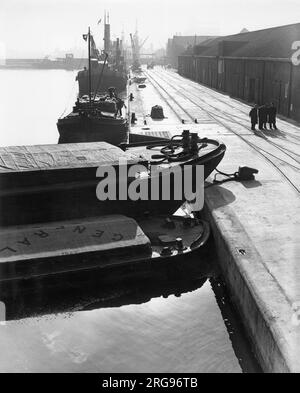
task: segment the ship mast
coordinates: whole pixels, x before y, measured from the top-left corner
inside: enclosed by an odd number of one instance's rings
[[[108,54],[110,54],[110,34],[110,26],[109,17],[109,13],[105,13],[107,12],[105,10],[104,19],[104,51]]]
[[[91,97],[91,55],[90,51],[91,47],[90,30],[90,26],[88,29],[88,79],[89,97],[89,104],[91,105],[92,98]]]

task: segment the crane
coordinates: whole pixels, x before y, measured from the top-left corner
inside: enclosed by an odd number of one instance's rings
[[[140,67],[140,52],[142,48],[146,42],[148,40],[149,36],[145,38],[143,42],[140,44],[139,45],[139,40],[137,30],[134,36],[130,33],[131,45],[132,49],[133,65],[133,70],[138,70]]]

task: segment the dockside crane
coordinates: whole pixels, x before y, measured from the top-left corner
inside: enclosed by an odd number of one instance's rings
[[[132,50],[132,57],[133,61],[132,68],[133,70],[137,70],[140,69],[141,64],[140,59],[140,52],[142,48],[148,39],[150,37],[146,37],[142,43],[140,45],[139,42],[138,33],[136,32],[134,36],[130,33],[131,44]]]

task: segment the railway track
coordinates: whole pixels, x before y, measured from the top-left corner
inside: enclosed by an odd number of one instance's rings
[[[247,131],[249,128],[249,121],[244,118],[235,115],[229,114],[226,112],[217,107],[207,103],[207,101],[205,101],[206,104],[211,106],[218,114],[217,116],[221,118],[220,114],[218,113],[222,113],[224,117],[224,120],[226,120],[234,122],[239,125],[244,127]],[[272,141],[271,141],[266,137],[267,142],[272,144],[282,151],[291,153],[290,158],[294,159],[293,155],[300,157],[300,154],[296,153],[296,152],[284,147],[279,145]],[[243,111],[236,107],[215,96],[216,95],[211,95],[211,97],[215,100],[222,101],[220,102],[224,103],[232,108],[241,112],[248,117],[248,113]],[[199,96],[198,96],[194,94],[189,91],[188,95],[193,95],[195,99],[200,99]],[[172,74],[167,76],[177,81],[177,76],[175,77],[173,76],[177,74]],[[157,76],[162,79],[163,79],[162,75],[157,73]],[[205,87],[203,88],[206,92],[211,90]],[[169,81],[164,78],[165,82],[169,83]],[[235,118],[239,118],[239,121],[235,120]],[[300,160],[296,162],[300,164]],[[199,94],[200,89],[197,89]],[[178,78],[182,79],[179,75]]]
[[[215,91],[207,86],[201,85],[195,81],[187,80],[191,82],[190,87],[198,92],[205,91],[208,95],[214,99],[216,99],[234,110],[239,112],[248,117],[249,110],[249,106],[245,104],[241,103],[239,104],[245,106],[245,111],[238,107],[230,104],[227,99],[222,99],[222,93]],[[179,75],[173,72],[169,72],[164,74],[175,81],[174,82],[181,82],[185,79]],[[285,130],[282,134],[296,140],[300,141],[300,136],[291,133]],[[289,124],[289,127],[293,129],[297,133],[299,133],[299,128],[293,124]],[[236,115],[231,115],[243,121],[245,119]],[[283,120],[279,120],[280,125]],[[279,135],[278,137],[282,139]],[[226,97],[230,98],[229,96]]]
[[[179,97],[189,104],[189,108],[191,103],[197,108],[208,116],[212,120],[237,136],[245,142],[249,146],[266,159],[284,178],[299,194],[300,190],[297,184],[291,180],[289,175],[287,172],[286,167],[290,168],[298,173],[300,170],[300,160],[294,157],[299,157],[299,154],[281,146],[267,139],[262,139],[267,145],[263,147],[247,139],[247,137],[240,134],[234,130],[232,124],[237,125],[249,130],[249,127],[236,121],[235,118],[222,110],[220,115],[220,109],[191,92],[184,92],[177,83],[175,88],[174,84],[174,80],[169,80],[164,76],[156,72],[150,72],[144,71],[148,79],[157,90],[163,92],[164,99],[165,101],[169,100],[168,104],[175,112],[175,108],[169,103],[172,102],[183,111],[190,120],[194,121],[195,117],[186,107],[179,102]],[[266,150],[268,145],[271,146],[278,152],[284,154],[285,158],[279,157],[273,152]],[[171,93],[173,90],[176,94],[176,98]],[[245,119],[241,119],[244,123],[245,123]],[[214,97],[215,100],[219,98]],[[294,161],[292,163],[288,161]]]

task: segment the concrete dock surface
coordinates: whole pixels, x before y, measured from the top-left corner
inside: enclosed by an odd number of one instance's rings
[[[224,276],[235,304],[238,309],[260,364],[265,372],[300,372],[300,235],[299,231],[300,191],[300,126],[278,118],[278,130],[251,132],[249,116],[250,106],[180,76],[173,71],[156,67],[152,70],[144,70],[144,74],[147,78],[145,88],[140,88],[134,83],[129,87],[135,98],[129,103],[131,112],[135,112],[138,121],[131,128],[131,132],[139,132],[149,135],[159,135],[167,137],[178,134],[187,129],[202,136],[222,140],[227,146],[225,157],[218,168],[222,172],[235,173],[241,165],[258,169],[259,173],[255,175],[255,180],[242,182],[230,181],[223,184],[210,186],[206,189],[204,213],[211,223]],[[149,115],[153,105],[162,105],[166,119],[162,120],[152,120]],[[217,180],[223,180],[223,176],[219,175]]]

